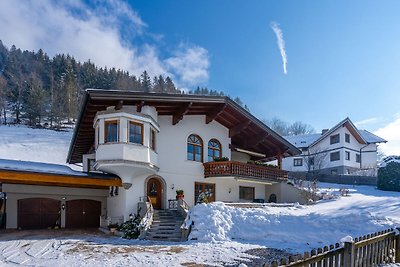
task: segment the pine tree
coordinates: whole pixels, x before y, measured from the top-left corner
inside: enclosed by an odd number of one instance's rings
[[[42,82],[35,74],[32,74],[29,80],[24,84],[28,87],[24,90],[22,100],[23,98],[22,110],[24,113],[24,117],[28,118],[29,122],[29,125],[34,126],[41,123],[41,120],[44,115],[46,115],[46,110],[48,99],[46,91],[43,89]]]
[[[168,76],[165,80],[165,85],[166,89],[165,92],[170,93],[176,93],[177,89],[176,89],[175,85],[170,77]]]
[[[152,86],[150,77],[147,72],[148,71],[144,71],[141,76],[140,83],[141,81],[141,87],[142,91],[146,92],[150,92],[152,90]]]

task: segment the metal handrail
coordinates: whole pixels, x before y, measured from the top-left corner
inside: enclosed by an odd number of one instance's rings
[[[153,212],[154,210],[150,199],[147,195],[147,202],[150,204],[145,213],[142,219],[141,220],[140,224],[139,224],[141,229],[146,230],[147,230],[150,225],[151,225],[153,216]]]

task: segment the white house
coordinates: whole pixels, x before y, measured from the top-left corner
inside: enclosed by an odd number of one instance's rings
[[[379,144],[387,141],[365,130],[359,130],[348,117],[330,129],[325,129],[319,134],[312,134],[292,136],[285,136],[286,139],[301,150],[303,154],[285,158],[282,163],[282,169],[293,172],[315,172],[329,174],[352,174],[361,170],[377,170],[377,148]]]
[[[40,171],[5,170],[0,167],[0,180],[3,184],[2,189],[7,196],[7,228],[40,228],[45,226],[49,218],[56,219],[59,212],[62,227],[98,226],[94,220],[89,223],[87,217],[89,213],[94,218],[103,217],[128,219],[129,214],[137,212],[139,204],[148,198],[156,209],[168,209],[176,197],[176,190],[180,189],[184,190],[184,198],[189,206],[193,206],[201,192],[205,192],[209,201],[250,202],[258,199],[282,202],[290,202],[299,201],[299,194],[290,186],[286,184],[288,173],[280,169],[283,157],[294,156],[301,152],[296,147],[273,131],[243,108],[227,97],[165,94],[88,89],[84,97],[80,115],[73,136],[67,161],[72,164],[82,164],[84,173],[46,173],[46,167]],[[277,160],[278,166],[274,168],[258,165],[253,162]],[[36,221],[30,221],[25,214],[34,214]],[[27,203],[36,203],[33,208]],[[46,221],[40,225],[37,221]]]

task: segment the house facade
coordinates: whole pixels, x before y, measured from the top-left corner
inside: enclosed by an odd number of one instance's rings
[[[291,136],[285,136],[286,139],[301,150],[302,154],[292,157],[284,158],[282,165],[282,169],[292,172],[310,172],[322,174],[345,175],[357,174],[361,171],[368,171],[375,173],[377,166],[377,150],[379,143],[383,143],[387,141],[365,130],[359,130],[348,117],[330,129],[323,130],[321,134],[314,134]]]
[[[100,171],[120,176],[122,187],[116,195],[111,188],[107,203],[107,216],[112,218],[122,216],[126,219],[129,214],[135,213],[139,202],[149,199],[155,209],[168,209],[172,199],[176,199],[176,189],[184,190],[184,198],[190,207],[195,205],[200,193],[204,192],[209,201],[225,201],[229,202],[250,201],[257,199],[268,200],[273,193],[278,201],[289,201],[293,196],[281,192],[281,183],[286,184],[287,174],[278,167],[274,168],[250,164],[254,160],[270,160],[277,159],[280,164],[285,156],[292,156],[299,153],[298,149],[288,142],[230,99],[225,97],[161,94],[100,90],[88,90],[80,118],[76,127],[68,159],[68,163],[82,163],[85,171]],[[226,159],[215,163],[213,159]]]
[[[73,171],[67,167],[41,163],[5,161],[0,161],[0,227],[4,220],[6,228],[37,229],[57,226],[63,228],[98,227],[101,220],[114,221],[124,221],[150,201],[155,209],[172,209],[176,203],[176,190],[184,190],[184,199],[190,207],[195,205],[201,193],[210,201],[243,202],[263,201],[286,202],[302,202],[302,197],[296,188],[287,184],[288,173],[281,169],[283,158],[298,155],[300,150],[273,131],[247,111],[227,97],[145,93],[139,92],[88,89],[84,97],[80,115],[73,135],[67,160],[71,164],[77,164],[83,167],[83,172]],[[271,167],[259,164],[276,159],[278,166]]]

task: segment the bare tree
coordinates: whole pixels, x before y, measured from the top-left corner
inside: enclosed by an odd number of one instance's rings
[[[271,118],[273,119],[267,120],[263,120],[263,122],[269,126],[272,129],[279,134],[283,136],[295,135],[306,134],[310,134],[315,132],[315,131],[312,126],[306,123],[299,121],[295,121],[294,123],[290,124],[276,117]]]
[[[304,123],[300,121],[297,121],[293,123],[288,127],[288,134],[291,135],[310,134],[315,132],[314,128],[310,125],[306,123]]]
[[[279,134],[283,136],[285,136],[289,135],[289,130],[288,132],[289,126],[290,125],[286,122],[276,117],[271,118],[273,119],[267,120],[263,120],[263,122],[267,125],[273,130]]]
[[[307,154],[303,155],[304,159],[304,163],[311,178],[314,179],[316,175],[318,175],[323,168],[324,168],[326,164],[326,160],[328,153],[326,148],[309,148],[307,152]]]

